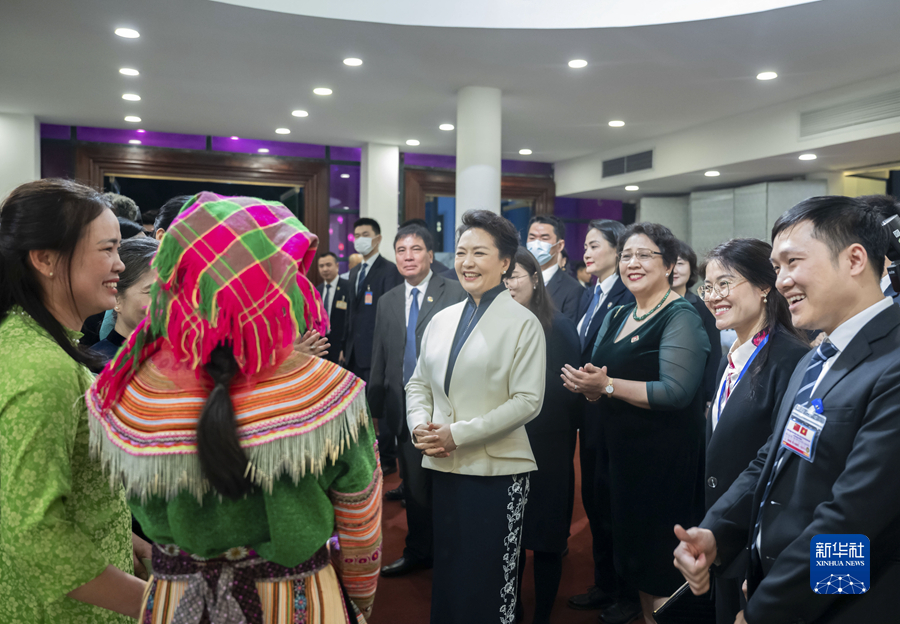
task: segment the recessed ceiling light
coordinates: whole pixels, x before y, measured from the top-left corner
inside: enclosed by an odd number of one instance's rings
[[[141,143],[141,141],[136,139],[133,139],[129,140],[129,143],[135,145],[140,145]]]
[[[281,127],[283,128],[278,128],[274,131],[278,134],[285,135],[290,134],[290,129]]]
[[[320,87],[313,90],[314,94],[324,96],[330,95],[333,93],[332,89],[323,87]]]
[[[771,71],[765,71],[767,72],[762,72],[757,75],[757,79],[760,80],[765,81],[774,79],[778,77],[778,73]]]
[[[623,127],[625,124],[625,122],[621,120],[613,120],[608,122],[609,127]]]
[[[126,28],[118,28],[113,32],[117,35],[124,38],[134,39],[140,37],[140,33],[134,29]]]
[[[129,101],[140,101],[141,99],[140,95],[130,93],[126,93],[122,95],[122,99]]]
[[[138,70],[130,68],[121,68],[118,73],[128,76],[138,76],[140,72]]]
[[[348,179],[350,178],[350,174],[346,173],[340,174],[340,176],[343,179]]]
[[[259,148],[258,151],[258,153],[269,153],[269,149],[265,148]]]
[[[416,146],[420,145],[420,141],[415,139],[411,139],[406,141],[406,144],[410,146]]]
[[[137,116],[125,116],[124,121],[132,123],[137,123],[141,122],[141,118]]]
[[[298,110],[300,109],[296,110],[293,110],[291,114],[296,117],[306,117],[308,116],[308,112],[304,110]]]
[[[704,175],[707,177],[716,177],[720,176],[720,171],[711,170],[710,171],[706,171]]]
[[[799,160],[809,161],[817,159],[817,154],[808,153],[807,154],[803,154],[799,156]]]
[[[137,132],[140,133],[144,133],[147,131],[143,129],[138,129]]]
[[[237,140],[240,138],[237,136],[230,136],[231,140]]]
[[[520,149],[518,153],[521,155],[530,155],[533,153],[531,149],[530,149],[524,148],[526,149]]]
[[[350,209],[349,206],[344,206],[343,208],[344,210],[348,210]]]
[[[455,129],[455,125],[448,123],[443,123],[445,124],[440,124],[439,129],[443,131],[451,131]]]
[[[629,186],[625,186],[625,190],[628,191],[637,191],[639,190],[639,186],[635,185],[627,185]]]
[[[350,57],[352,58],[347,58],[343,60],[343,64],[350,66],[360,66],[364,63],[361,59],[357,58],[354,58]]]
[[[572,68],[578,69],[586,67],[589,63],[585,60],[581,59],[577,59],[569,61],[568,66]]]

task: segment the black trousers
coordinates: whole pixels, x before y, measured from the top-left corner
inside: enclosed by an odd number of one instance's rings
[[[430,565],[433,560],[432,479],[433,471],[422,467],[422,452],[415,448],[408,435],[404,439],[398,443],[398,454],[400,475],[403,481],[404,497],[408,528],[403,556],[408,560],[424,563]]]
[[[581,436],[580,453],[581,483],[581,493],[592,536],[592,551],[594,566],[594,584],[608,594],[616,596],[618,583],[614,563],[608,473],[606,467],[608,460],[605,452],[588,446],[583,435],[579,432]]]
[[[514,622],[517,592],[523,519],[530,485],[529,474],[498,476],[464,475],[434,471],[433,480],[434,540],[434,563],[432,589],[431,624],[477,624],[491,622]]]
[[[387,425],[385,418],[380,418],[378,414],[373,414],[376,430],[380,456],[382,466],[394,465],[397,458],[397,445],[396,438]],[[370,376],[370,368],[363,368],[356,365],[355,358],[351,357],[348,370],[368,384]]]

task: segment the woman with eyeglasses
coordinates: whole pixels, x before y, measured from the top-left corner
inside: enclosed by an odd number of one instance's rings
[[[431,624],[466,624],[492,621],[513,622],[515,615],[523,520],[530,487],[530,475],[537,467],[525,424],[537,417],[544,401],[547,340],[538,317],[514,301],[501,282],[515,271],[519,235],[510,220],[488,210],[466,211],[458,228],[455,269],[468,298],[435,314],[423,335],[416,368],[406,387],[408,424],[416,446],[423,454],[422,465],[433,472],[434,559],[431,613]]]
[[[528,512],[525,517],[522,541],[522,556],[519,567],[519,592],[520,597],[527,549],[532,551],[534,562],[535,602],[533,624],[548,624],[561,579],[563,553],[567,545],[570,524],[569,493],[572,466],[571,431],[576,410],[580,409],[580,398],[565,390],[556,380],[557,371],[566,364],[577,365],[580,361],[580,343],[574,323],[566,316],[555,310],[549,294],[544,285],[540,266],[534,256],[524,247],[519,247],[516,257],[516,266],[511,276],[504,281],[513,300],[530,310],[539,320],[543,328],[547,346],[546,391],[543,407],[539,415],[525,426],[538,469],[531,477]],[[520,598],[517,607],[517,618],[525,615]]]
[[[722,357],[721,337],[715,318],[707,308],[703,300],[692,290],[698,281],[699,274],[696,254],[690,245],[683,241],[679,240],[679,249],[678,260],[673,270],[673,290],[692,304],[699,314],[710,343],[710,352],[704,372],[702,385],[705,405],[708,409],[715,392],[717,379],[717,373]]]
[[[616,604],[617,612],[603,618],[626,622],[642,612],[646,623],[654,623],[653,613],[684,581],[672,564],[672,553],[678,544],[671,527],[702,515],[703,415],[702,376],[710,346],[695,308],[672,290],[672,270],[678,258],[678,242],[669,229],[659,224],[639,223],[628,227],[618,241],[619,273],[636,301],[610,311],[599,330],[591,362],[579,370],[567,365],[562,374],[565,387],[586,396],[588,401],[606,401],[602,414],[609,462],[610,501],[614,556],[617,573],[631,589],[639,590],[640,605]]]
[[[796,365],[809,349],[804,334],[793,327],[787,301],[775,288],[776,274],[770,261],[771,245],[760,240],[745,238],[732,240],[718,246],[707,255],[704,281],[698,290],[710,311],[714,314],[718,329],[734,329],[738,336],[719,369],[717,389],[706,423],[706,462],[705,495],[706,510],[710,508],[749,464],[772,433],[777,403],[783,395]],[[726,569],[714,568],[716,574],[715,595],[718,624],[732,624],[744,605],[741,587],[749,562],[745,552]]]

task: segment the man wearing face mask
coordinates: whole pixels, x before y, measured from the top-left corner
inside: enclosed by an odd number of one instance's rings
[[[368,383],[370,373],[377,304],[380,298],[387,292],[404,281],[395,264],[379,255],[379,247],[382,237],[379,223],[372,218],[360,218],[354,224],[354,249],[363,256],[363,261],[350,271],[349,325],[344,341],[343,353],[347,368]],[[379,439],[383,472],[389,474],[396,471],[396,442],[385,425]],[[381,414],[372,414],[381,421]]]
[[[579,304],[584,291],[578,281],[559,268],[559,256],[565,246],[564,227],[561,221],[552,215],[536,215],[530,220],[526,247],[534,255],[541,267],[544,282],[556,309],[571,319],[574,323],[578,322]]]

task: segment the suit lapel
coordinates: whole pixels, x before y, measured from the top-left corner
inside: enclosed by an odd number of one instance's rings
[[[546,285],[547,290],[551,296],[551,298],[555,298],[557,292],[561,284],[562,279],[560,274],[560,270],[558,270],[549,281]]]
[[[416,326],[417,331],[427,323],[433,315],[444,292],[444,279],[434,273],[424,294],[422,305],[420,308]]]

